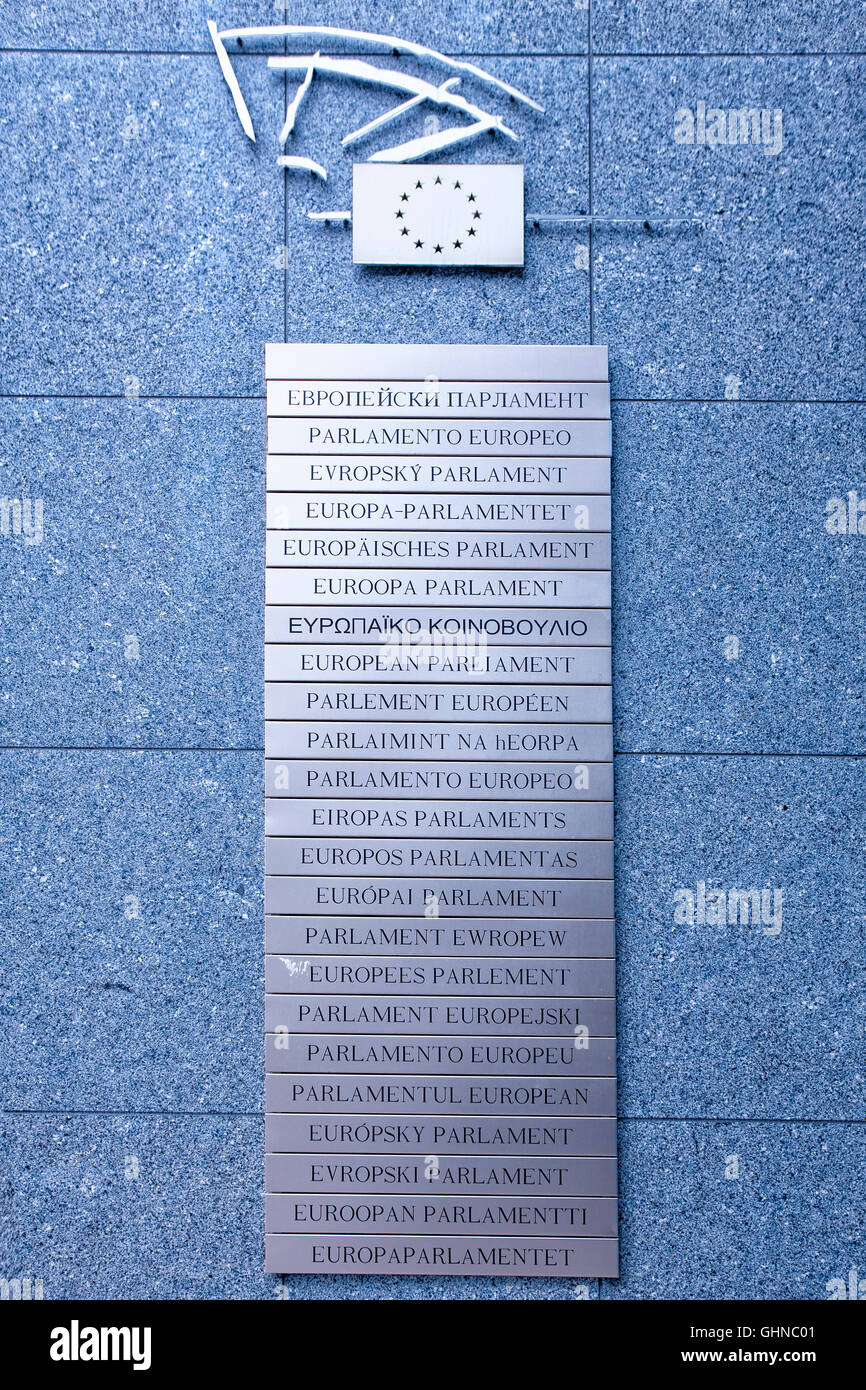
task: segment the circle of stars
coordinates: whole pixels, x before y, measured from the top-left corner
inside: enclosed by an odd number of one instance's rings
[[[462,181],[458,179],[453,182],[452,191],[460,191],[466,195],[468,227],[453,241],[452,249],[462,249],[467,242],[478,235],[478,223],[483,215],[477,204],[477,198],[475,192],[464,192]],[[405,190],[400,194],[399,205],[394,214],[401,237],[407,237],[413,245],[413,249],[424,250],[425,243],[422,238],[414,235],[406,219],[410,209],[406,206],[411,200],[411,193]],[[441,175],[437,175],[429,186],[446,188]],[[433,254],[444,254],[444,245],[435,242],[432,247]],[[424,189],[424,181],[419,178],[415,182],[413,191]]]

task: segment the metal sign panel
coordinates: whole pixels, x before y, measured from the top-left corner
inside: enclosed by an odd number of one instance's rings
[[[265,580],[266,603],[315,605],[354,604],[423,602],[465,610],[466,606],[498,604],[504,608],[534,608],[560,604],[565,608],[610,607],[610,571],[604,568],[579,570],[477,569],[416,569],[364,568],[319,568],[315,565],[291,570],[287,567],[268,567]]]
[[[501,609],[474,607],[470,610],[393,606],[355,610],[342,606],[311,612],[305,607],[269,604],[265,616],[265,643],[331,643],[338,639],[355,643],[392,644],[396,641],[435,644],[443,640],[494,646],[542,643],[546,647],[566,645],[610,646],[610,617],[608,609],[535,609],[517,616]]]
[[[601,345],[582,346],[538,345],[389,343],[385,344],[309,343],[278,343],[265,345],[266,380],[270,381],[364,380],[426,383],[429,379],[450,381],[593,382],[609,383],[608,347]]]
[[[344,495],[376,489],[380,496],[395,493],[438,490],[444,494],[483,493],[502,500],[520,494],[542,494],[553,499],[561,494],[578,493],[610,495],[610,456],[537,459],[524,456],[511,459],[457,456],[381,459],[353,455],[336,458],[312,454],[269,454],[266,459],[267,488],[275,492],[329,492],[341,501]]]
[[[455,454],[506,457],[610,457],[611,437],[609,420],[577,418],[561,419],[536,419],[528,414],[520,418],[492,416],[482,420],[435,416],[398,418],[385,416],[343,419],[331,417],[268,417],[268,446],[270,453],[303,455],[315,452],[337,455],[373,455],[392,454],[398,456]]]
[[[269,717],[265,725],[266,749],[275,758],[314,756],[321,760],[350,755],[363,758],[388,757],[411,764],[417,758],[436,759],[460,758],[471,761],[496,758],[497,764],[510,763],[527,758],[549,760],[576,759],[574,779],[592,785],[589,769],[581,771],[586,763],[612,759],[612,733],[610,723],[554,724],[523,724],[489,723],[480,725],[457,722],[442,724],[411,722],[360,722],[351,718],[338,723],[303,718],[291,720]]]
[[[443,951],[455,956],[466,954],[512,957],[613,957],[613,923],[609,920],[546,921],[540,918],[530,923],[515,923],[512,919],[442,918],[384,920],[347,917],[294,915],[265,917],[265,945],[267,954],[309,955],[371,953],[402,956],[429,955]]]
[[[265,704],[266,726],[266,1265],[271,1272],[514,1274],[611,1277],[617,1269],[610,623],[610,417],[606,350],[591,347],[284,345],[267,349],[268,415]],[[384,213],[413,208],[418,227],[444,228],[459,188],[402,189],[450,168],[373,165],[355,209],[355,243],[395,264]],[[485,255],[511,255],[508,217],[488,236]]]
[[[271,492],[268,497],[267,526],[274,530],[338,528],[399,530],[405,526],[413,531],[521,531],[528,523],[536,532],[598,532],[610,530],[610,501],[608,497],[589,495],[550,498],[542,495],[507,498],[476,496],[442,499],[434,494],[391,497],[364,493],[350,498],[314,497],[302,492]]]
[[[353,259],[356,264],[416,266],[522,266],[524,258],[524,165],[503,163],[479,165],[460,164],[427,166],[401,163],[370,162],[353,165]]]
[[[280,914],[357,914],[362,917],[411,915],[426,918],[444,915],[494,917],[507,913],[516,918],[558,917],[571,918],[598,918],[613,917],[613,890],[611,878],[511,878],[502,871],[495,877],[477,880],[430,872],[410,878],[386,874],[374,876],[312,874],[301,876],[267,874],[265,881],[265,912]]]
[[[428,797],[508,799],[509,806],[542,797],[563,801],[610,801],[612,789],[612,767],[610,763],[583,764],[576,772],[572,764],[526,763],[492,766],[453,762],[416,762],[345,760],[332,761],[268,759],[265,766],[266,796],[291,799],[329,797],[336,795],[400,797],[413,800]],[[405,806],[401,811],[407,824],[411,814]]]

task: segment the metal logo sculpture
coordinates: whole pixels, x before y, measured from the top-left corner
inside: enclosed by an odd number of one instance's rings
[[[328,26],[280,25],[220,29],[208,20],[209,31],[243,130],[253,142],[256,137],[252,118],[233,67],[225,41],[298,38],[366,44],[451,69],[453,74],[438,84],[361,59],[323,55],[321,49],[310,55],[271,54],[267,64],[272,71],[297,73],[300,81],[288,105],[279,140],[283,147],[294,130],[303,101],[316,77],[339,77],[396,91],[403,98],[388,110],[343,137],[342,147],[350,147],[398,120],[426,102],[469,120],[374,152],[366,165],[354,165],[354,261],[369,264],[442,265],[523,265],[523,165],[513,164],[443,166],[439,181],[407,180],[392,167],[422,159],[493,132],[516,142],[519,137],[498,115],[468,101],[455,90],[464,74],[537,111],[545,109],[531,97],[474,64],[446,56],[429,47],[396,37]],[[277,164],[289,171],[305,171],[327,181],[326,165],[310,156],[280,154]],[[314,221],[353,220],[353,212],[309,212]],[[482,213],[473,183],[484,192],[491,215],[481,232]],[[390,206],[394,201],[412,204],[413,229],[404,208]],[[451,170],[457,169],[468,179],[465,192]],[[375,176],[367,165],[392,165]]]
[[[707,224],[705,215],[675,216],[657,212],[635,216],[596,214],[567,214],[523,211],[523,168],[521,164],[454,165],[488,195],[494,215],[485,226],[494,226],[489,236],[470,235],[463,205],[452,206],[453,216],[445,215],[444,200],[419,199],[412,206],[414,229],[403,226],[392,201],[412,192],[396,170],[402,164],[427,158],[491,132],[516,142],[520,137],[496,114],[471,103],[454,90],[465,75],[542,114],[545,109],[530,96],[474,64],[446,56],[432,48],[394,36],[329,26],[277,25],[222,29],[208,20],[210,34],[244,132],[255,141],[254,126],[225,42],[296,38],[363,44],[451,69],[451,74],[438,84],[361,59],[324,55],[321,49],[309,55],[269,55],[267,64],[273,71],[298,73],[300,82],[288,106],[279,139],[283,146],[294,129],[300,108],[316,76],[336,76],[397,91],[404,99],[342,138],[342,147],[350,147],[427,103],[464,115],[469,120],[374,152],[364,164],[354,165],[354,210],[311,211],[306,215],[315,221],[353,223],[355,263],[416,266],[523,266],[523,221],[537,228],[544,223],[570,224],[591,230],[596,225],[649,230],[665,226],[698,230]],[[327,181],[325,164],[309,156],[281,154],[277,163],[288,171],[304,171]],[[446,166],[435,166],[442,172],[444,191]],[[377,177],[373,169],[390,171]]]

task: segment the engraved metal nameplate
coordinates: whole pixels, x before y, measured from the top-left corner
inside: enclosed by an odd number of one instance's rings
[[[606,457],[533,459],[519,456],[510,459],[452,455],[417,459],[343,457],[338,459],[317,454],[287,455],[272,453],[266,460],[267,489],[282,493],[296,491],[350,493],[378,490],[384,497],[414,489],[429,493],[431,489],[459,496],[468,493],[515,495],[543,493],[552,497],[571,493],[610,494],[610,458]]]

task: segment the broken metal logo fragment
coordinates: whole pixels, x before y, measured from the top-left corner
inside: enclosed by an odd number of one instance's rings
[[[287,108],[279,139],[283,146],[294,129],[302,104],[315,76],[340,77],[397,91],[405,98],[381,115],[343,137],[342,147],[354,144],[426,103],[467,117],[469,121],[377,151],[369,157],[371,162],[407,163],[468,142],[490,131],[517,142],[518,136],[499,116],[469,101],[455,90],[464,74],[539,112],[545,109],[533,98],[474,64],[448,57],[429,47],[397,37],[329,26],[275,25],[221,29],[210,19],[208,27],[223,75],[231,93],[242,128],[252,141],[256,138],[252,118],[244,98],[225,41],[322,38],[369,45],[451,68],[452,75],[438,84],[361,59],[323,56],[321,48],[311,55],[269,55],[267,67],[276,72],[297,72],[302,78]],[[281,155],[277,163],[288,170],[304,170],[327,180],[325,165],[304,155]]]

